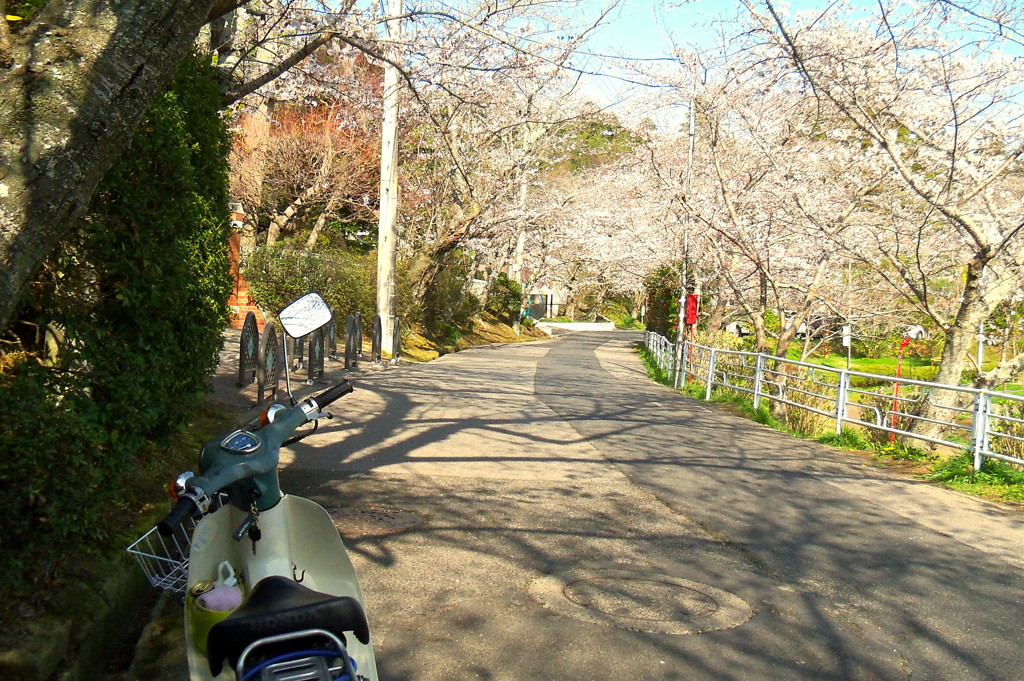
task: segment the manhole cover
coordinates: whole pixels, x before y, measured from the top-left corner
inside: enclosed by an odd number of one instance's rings
[[[422,524],[423,520],[419,515],[404,510],[358,507],[347,507],[328,511],[341,535],[347,537],[359,537],[371,535],[382,535],[393,534],[404,531]]]
[[[676,577],[639,571],[614,569],[576,570],[537,578],[530,586],[530,593],[539,602],[557,613],[587,622],[606,624],[628,629],[658,633],[688,634],[732,628],[749,620],[754,614],[749,605],[736,595],[711,586]]]
[[[709,616],[718,610],[718,603],[712,596],[702,591],[659,578],[627,577],[592,577],[569,582],[562,591],[567,599],[580,606],[592,608],[609,615],[656,621],[667,621],[683,618],[695,619]]]

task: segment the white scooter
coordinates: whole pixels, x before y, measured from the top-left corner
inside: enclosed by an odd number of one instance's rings
[[[203,514],[192,535],[188,562],[185,616],[186,643],[191,681],[234,678],[238,681],[305,679],[312,681],[378,681],[377,671],[359,581],[337,530],[329,514],[314,502],[281,492],[277,471],[280,447],[305,436],[288,438],[301,425],[327,415],[324,408],[353,389],[346,380],[289,408],[277,405],[264,413],[263,421],[207,442],[200,455],[200,475],[179,478],[179,502],[157,528],[162,536],[173,536],[182,522]],[[278,317],[291,337],[302,337],[329,323],[332,313],[319,295],[310,293],[285,308]],[[227,502],[209,513],[210,499],[224,493]]]

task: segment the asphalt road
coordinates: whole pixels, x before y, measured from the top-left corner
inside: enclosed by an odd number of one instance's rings
[[[335,406],[339,418],[293,448],[281,471],[284,490],[313,498],[339,515],[366,597],[381,678],[389,681],[555,679],[572,681],[622,679],[753,680],[788,679],[1024,679],[1018,660],[1024,639],[1024,591],[1020,577],[1024,514],[882,471],[863,457],[797,440],[678,394],[648,380],[634,349],[639,334],[570,334],[551,341],[471,349],[422,365],[358,374],[357,391]],[[359,535],[360,512],[368,517],[367,533]]]

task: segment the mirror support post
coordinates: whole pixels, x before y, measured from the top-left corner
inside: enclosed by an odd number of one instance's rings
[[[330,323],[333,315],[329,307],[320,295],[316,293],[309,293],[293,301],[278,313],[278,320],[283,328],[284,361],[286,378],[286,390],[292,406],[297,403],[291,391],[290,378],[290,360],[288,350],[288,339],[296,339],[307,335]]]
[[[283,344],[284,356],[284,365],[286,377],[286,392],[289,398],[291,406],[295,406],[296,402],[291,390],[290,379],[290,362],[288,354],[288,336],[286,331]]]

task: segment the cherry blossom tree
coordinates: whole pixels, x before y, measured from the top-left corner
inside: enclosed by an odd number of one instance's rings
[[[745,2],[759,38],[767,44],[766,58],[782,59],[803,78],[815,100],[838,113],[845,137],[861,140],[866,155],[860,172],[878,177],[886,193],[872,202],[876,213],[893,228],[889,239],[876,229],[873,244],[893,273],[889,279],[943,331],[944,349],[937,382],[957,385],[979,326],[1019,288],[1024,252],[1019,206],[1021,195],[1021,157],[1024,152],[1024,74],[1017,59],[1002,54],[996,47],[1001,40],[1020,40],[1021,10],[1003,3],[963,2],[879,3],[871,17],[853,26],[841,18],[850,5],[841,2],[824,15],[786,20],[771,1]],[[963,280],[958,301],[949,312],[935,298],[935,249],[948,254]],[[1024,358],[1017,358],[979,379],[977,385],[990,385],[1024,366]]]
[[[594,299],[593,312],[609,294],[631,295],[643,290],[646,277],[669,257],[664,196],[647,158],[646,150],[638,145],[637,149],[602,158],[599,162],[564,173],[556,173],[538,181],[532,210],[536,217],[527,239],[527,265],[533,279],[570,291],[570,305],[586,298]]]
[[[235,0],[157,0],[140,5],[99,0],[50,0],[39,13],[12,24],[0,21],[0,250],[0,328],[6,328],[23,287],[80,216],[100,178],[126,146],[144,110],[169,79],[204,27],[211,25],[204,39],[224,71],[224,106],[267,94],[278,83],[275,99],[303,97],[314,86],[338,93],[337,73],[324,68],[344,50],[353,48],[375,59],[398,63],[417,98],[434,87],[468,103],[478,74],[525,73],[536,64],[570,66],[567,56],[583,37],[567,25],[565,18],[583,4],[577,0],[517,0],[499,5],[483,1],[454,8],[442,3],[424,1],[409,10],[416,28],[396,41],[384,39],[377,29],[383,20],[374,4],[362,12],[353,1],[273,0],[246,3]]]
[[[402,205],[406,250],[414,259],[413,268],[417,297],[422,299],[435,281],[448,255],[470,243],[510,244],[536,218],[529,197],[534,180],[543,169],[560,161],[563,130],[592,111],[587,107],[580,109],[569,104],[572,83],[566,84],[558,67],[539,69],[527,81],[513,80],[504,72],[478,77],[474,86],[482,89],[471,101],[455,98],[446,92],[437,92],[411,137],[411,148],[402,169],[407,177]]]
[[[704,242],[704,281],[720,279],[752,325],[758,349],[768,351],[770,331],[765,318],[771,309],[780,320],[773,351],[783,357],[800,330],[815,316],[833,315],[828,295],[839,288],[835,277],[845,233],[859,220],[858,209],[865,196],[877,187],[872,179],[850,171],[862,150],[830,135],[832,118],[802,92],[798,81],[761,60],[754,60],[745,45],[725,42],[717,51],[706,50],[698,54],[680,53],[681,72],[663,75],[664,82],[676,84],[677,99],[689,99],[695,109],[694,180],[688,192],[674,179],[682,176],[685,155],[673,152],[671,142],[656,150],[653,157],[668,190],[674,192],[677,221],[690,223],[689,236],[693,243]],[[717,317],[725,311],[717,304]]]

